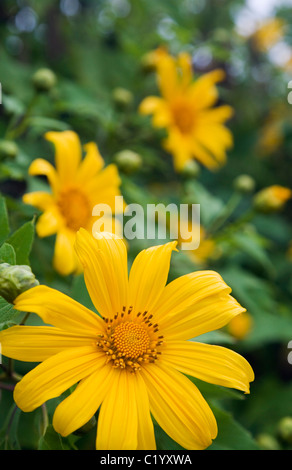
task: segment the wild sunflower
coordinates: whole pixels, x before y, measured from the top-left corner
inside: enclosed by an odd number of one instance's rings
[[[186,53],[180,53],[176,59],[160,48],[155,61],[159,88],[161,93],[161,97],[151,96],[145,98],[141,103],[139,109],[141,114],[153,114],[152,123],[154,127],[167,129],[167,137],[163,143],[166,150],[174,156],[174,165],[177,171],[181,171],[187,162],[194,158],[210,169],[218,168],[226,162],[226,152],[233,144],[232,132],[224,126],[224,122],[232,116],[233,112],[232,108],[227,105],[213,107],[218,98],[216,83],[224,79],[224,71],[217,69],[205,74],[194,81],[190,55]]]
[[[151,413],[167,434],[186,449],[202,449],[208,447],[217,434],[217,425],[214,415],[196,386],[185,374],[216,384],[236,388],[249,394],[249,382],[254,379],[252,368],[242,356],[226,348],[187,340],[211,330],[220,328],[244,310],[230,294],[231,290],[216,272],[204,271],[187,274],[167,284],[171,253],[176,249],[176,241],[149,248],[139,253],[133,263],[128,277],[127,252],[123,240],[111,234],[100,233],[95,240],[85,229],[79,229],[76,240],[76,249],[84,270],[85,281],[92,300],[100,316],[62,293],[45,286],[34,287],[16,298],[15,309],[37,313],[48,326],[15,326],[0,332],[2,352],[5,356],[24,361],[42,362],[24,376],[14,389],[15,403],[24,411],[32,411],[48,400],[61,394],[77,383],[75,390],[58,405],[53,416],[53,427],[63,436],[67,436],[86,423],[99,409],[96,448],[100,450],[150,450],[156,447]]]
[[[46,175],[52,192],[39,191],[28,193],[23,196],[23,201],[43,211],[36,224],[36,230],[39,237],[45,237],[56,234],[55,249],[53,263],[56,270],[63,276],[80,270],[80,265],[74,249],[74,243],[77,230],[81,227],[91,231],[95,219],[92,215],[92,208],[99,203],[107,204],[114,211],[115,203],[115,196],[119,195],[120,179],[116,165],[111,164],[104,168],[104,161],[95,143],[91,142],[84,146],[86,158],[82,159],[82,148],[78,135],[72,131],[50,132],[45,134],[45,138],[54,144],[56,152],[55,156],[56,168],[49,162],[39,158],[33,161],[29,168],[29,175]]]

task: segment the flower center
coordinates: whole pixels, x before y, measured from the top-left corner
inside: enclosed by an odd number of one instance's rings
[[[152,315],[148,315],[148,312],[132,314],[132,308],[129,308],[127,314],[124,306],[123,311],[116,314],[112,319],[104,318],[106,325],[106,330],[105,334],[99,335],[100,339],[97,343],[97,346],[102,349],[107,357],[107,363],[111,362],[113,367],[129,370],[131,372],[135,372],[140,369],[145,364],[156,361],[160,353],[159,348],[163,342],[163,336],[158,336],[158,325],[151,323]]]
[[[73,189],[68,189],[60,193],[58,204],[61,213],[65,219],[67,227],[75,231],[79,230],[81,226],[82,227],[86,227],[88,223],[91,214],[89,201],[85,195],[79,189],[71,188]]]
[[[188,103],[182,102],[177,102],[172,107],[174,123],[179,129],[182,133],[189,133],[192,129],[194,125],[194,119],[195,121],[194,113],[192,109]]]
[[[146,352],[149,346],[150,340],[148,333],[142,325],[131,322],[122,323],[115,328],[113,336],[114,340],[114,345],[118,351],[125,355],[125,357],[137,358]]]

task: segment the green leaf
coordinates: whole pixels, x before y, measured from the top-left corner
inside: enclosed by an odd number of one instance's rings
[[[46,430],[46,433],[40,438],[39,443],[38,450],[71,450],[75,449],[74,443],[73,443],[75,436],[72,441],[71,436],[67,437],[69,438],[64,438],[59,434],[55,431],[52,425],[49,425]]]
[[[5,198],[4,197],[0,195],[0,244],[3,243],[9,234],[10,230],[8,216]]]
[[[234,419],[231,414],[216,407],[211,406],[213,411],[217,422],[218,428],[218,434],[212,445],[207,450],[259,450],[259,449],[251,434],[238,423]]]
[[[0,450],[20,450],[20,447],[18,437],[18,428],[19,418],[21,414],[21,410],[17,408],[15,404],[14,404],[9,411],[7,416],[6,421],[3,427],[0,431]]]
[[[185,187],[186,195],[183,201],[184,203],[200,204],[200,214],[202,222],[204,226],[208,226],[218,215],[223,210],[224,206],[223,202],[218,198],[214,196],[201,184],[197,181],[186,182]]]
[[[26,223],[16,231],[12,235],[6,242],[13,246],[15,251],[16,257],[16,264],[23,265],[30,265],[29,259],[29,255],[31,250],[34,238],[35,232],[35,224],[34,219]]]
[[[16,256],[15,251],[12,245],[8,244],[9,243],[5,243],[1,246],[0,251],[0,263],[8,263],[11,265],[15,265],[16,263]]]
[[[14,320],[19,313],[18,311],[14,309],[13,305],[7,302],[4,298],[0,296],[0,331],[5,328],[12,326],[14,324]]]

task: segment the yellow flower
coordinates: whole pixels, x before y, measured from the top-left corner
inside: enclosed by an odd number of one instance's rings
[[[133,263],[128,277],[127,252],[123,240],[111,234],[99,233],[96,240],[85,229],[80,229],[76,238],[76,250],[84,269],[85,282],[92,300],[100,316],[81,305],[64,294],[45,286],[34,287],[19,296],[14,303],[17,310],[37,313],[48,326],[15,326],[0,332],[0,339],[3,355],[24,361],[43,362],[27,373],[15,387],[14,398],[18,407],[27,412],[32,411],[48,400],[58,396],[78,382],[76,389],[58,405],[53,416],[53,427],[63,436],[67,436],[90,420],[99,408],[96,448],[100,450],[156,449],[154,430],[150,413],[171,438],[187,449],[202,449],[208,447],[217,434],[217,425],[213,413],[197,388],[184,374],[197,377],[208,382],[249,392],[249,382],[255,378],[252,369],[246,360],[236,352],[223,347],[188,340],[211,330],[220,328],[244,310],[230,294],[231,290],[217,273],[212,271],[200,271],[182,276],[166,285],[172,251],[176,249],[176,241],[149,248],[139,253]]]
[[[254,205],[257,210],[264,212],[275,212],[281,210],[284,206],[287,201],[292,197],[292,190],[286,187],[279,185],[273,185],[263,189],[256,194],[254,198]]]
[[[153,114],[152,122],[154,127],[167,129],[167,136],[163,146],[174,156],[174,164],[177,171],[181,171],[187,162],[193,158],[197,160],[210,169],[214,169],[224,164],[226,160],[226,151],[232,146],[233,140],[231,132],[222,124],[233,115],[232,107],[226,105],[213,108],[218,96],[218,92],[215,84],[224,78],[224,71],[216,70],[205,74],[193,82],[193,75],[190,56],[186,53],[181,53],[176,60],[165,51],[160,49],[156,57],[156,67],[161,97],[150,96],[145,98],[140,105],[139,110],[141,114]]]
[[[56,152],[55,156],[56,168],[44,159],[35,159],[29,167],[29,175],[46,175],[51,188],[51,193],[40,191],[28,193],[23,196],[23,201],[34,206],[43,211],[36,224],[36,230],[39,237],[46,237],[56,233],[56,239],[53,263],[55,268],[60,274],[65,275],[80,271],[80,265],[74,249],[75,234],[81,226],[90,231],[95,220],[92,216],[92,208],[99,203],[108,204],[114,211],[115,197],[120,194],[119,190],[120,180],[116,166],[111,164],[104,168],[104,162],[95,143],[91,142],[84,146],[86,154],[82,161],[82,148],[78,135],[72,131],[63,132],[49,132],[45,135],[46,139],[54,144]]]
[[[265,52],[269,50],[269,49],[283,38],[285,30],[285,23],[282,19],[278,18],[270,18],[261,24],[256,31],[252,36],[252,40],[256,48],[261,52]]]

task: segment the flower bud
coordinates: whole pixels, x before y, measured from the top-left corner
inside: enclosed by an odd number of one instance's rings
[[[133,95],[129,90],[119,87],[118,87],[114,89],[112,94],[114,102],[119,109],[125,109],[129,107],[133,102]]]
[[[11,159],[15,158],[18,153],[19,150],[18,147],[15,142],[7,140],[1,140],[0,143],[0,161],[6,159]]]
[[[291,189],[278,185],[274,185],[269,187],[265,188],[257,193],[254,198],[254,207],[257,211],[265,213],[276,212],[282,209],[289,198],[290,199],[292,197],[292,193]]]
[[[23,292],[39,284],[31,270],[30,266],[22,265],[11,265],[7,263],[0,263],[0,295],[7,301],[11,303],[15,300],[15,298]]]
[[[88,433],[89,432],[94,428],[96,427],[96,418],[94,415],[90,420],[81,427],[76,430],[75,433],[75,434],[79,435],[83,435]]]
[[[55,73],[51,70],[47,68],[42,68],[38,70],[37,70],[33,76],[32,78],[32,82],[37,92],[46,92],[50,90],[55,86],[57,81]]]
[[[286,443],[292,444],[292,417],[288,416],[281,419],[278,425],[278,431],[279,435],[283,441],[288,442]]]
[[[142,163],[142,157],[137,153],[130,150],[126,149],[115,154],[114,159],[114,160],[118,167],[121,171],[127,174],[130,174],[136,171],[141,167]]]
[[[247,194],[253,192],[255,187],[255,183],[254,179],[250,176],[245,174],[242,174],[237,177],[234,181],[234,189],[239,192],[242,193]]]
[[[181,171],[181,175],[187,178],[197,178],[200,172],[200,168],[198,164],[195,160],[190,160],[187,162],[186,163]]]
[[[260,433],[262,434],[259,434],[256,440],[260,448],[264,450],[280,450],[280,447],[279,443],[275,437],[269,434],[265,433]]]

